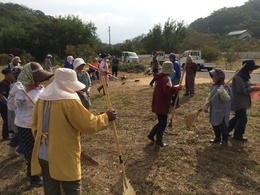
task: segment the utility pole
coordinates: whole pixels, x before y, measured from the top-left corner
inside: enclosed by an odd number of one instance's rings
[[[109,46],[111,46],[111,38],[110,33],[111,29],[110,31],[110,25],[108,30],[109,32]]]

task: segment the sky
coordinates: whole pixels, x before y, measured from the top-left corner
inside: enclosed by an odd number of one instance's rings
[[[250,0],[195,0],[178,1],[162,0],[157,1],[137,0],[123,1],[117,0],[1,0],[2,3],[14,3],[25,6],[34,10],[40,10],[46,15],[50,15],[54,17],[72,15],[76,16],[86,23],[92,22],[97,28],[96,33],[103,43],[109,43],[113,44],[122,43],[128,39],[132,39],[143,34],[147,34],[157,24],[161,24],[162,28],[168,19],[179,22],[183,21],[185,25],[188,25],[199,18],[204,18],[212,14],[213,12],[225,7],[233,7],[240,6],[249,1]]]

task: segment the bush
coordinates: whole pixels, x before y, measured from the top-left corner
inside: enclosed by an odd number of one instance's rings
[[[122,63],[120,66],[120,71],[132,73],[140,73],[145,71],[146,69],[144,65],[137,63]]]

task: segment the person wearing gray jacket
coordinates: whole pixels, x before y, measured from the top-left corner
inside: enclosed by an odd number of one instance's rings
[[[219,143],[223,146],[227,146],[228,140],[228,126],[230,111],[231,103],[230,98],[231,100],[232,93],[231,89],[227,84],[225,87],[225,75],[224,71],[218,68],[215,68],[209,72],[210,76],[212,79],[214,83],[211,87],[206,103],[209,104],[210,108],[210,122],[213,128],[214,134],[215,134],[215,138],[210,140],[210,143]]]
[[[252,72],[260,67],[259,65],[256,65],[253,59],[247,59],[242,62],[242,65],[244,65],[240,71],[235,77],[232,82],[232,88],[233,96],[231,99],[231,110],[235,112],[235,115],[230,119],[229,123],[229,127],[228,129],[230,133],[234,128],[234,133],[233,137],[235,140],[242,141],[247,141],[247,138],[244,137],[245,130],[247,122],[247,114],[246,110],[250,108],[251,106],[251,100],[250,93],[254,91],[260,91],[260,87],[258,86],[251,86],[250,79],[250,75]]]

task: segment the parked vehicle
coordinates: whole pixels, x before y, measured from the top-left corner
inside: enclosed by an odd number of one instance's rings
[[[182,68],[184,67],[188,53],[192,56],[193,61],[197,64],[197,71],[201,71],[203,69],[207,69],[209,71],[216,67],[216,63],[206,63],[201,57],[201,51],[199,50],[188,50],[184,52],[181,56],[180,61],[179,61]]]
[[[134,52],[124,51],[123,50],[122,55],[121,61],[124,62],[129,62],[127,63],[134,62],[139,63],[139,58],[137,54]]]
[[[168,60],[168,58],[166,58],[165,51],[160,51],[162,50],[158,51],[158,54],[157,59],[160,64],[161,65],[162,65],[164,61]],[[150,63],[148,64],[152,65],[153,58],[153,54],[151,54],[150,59]]]

